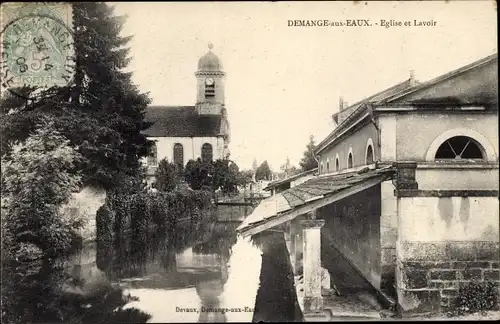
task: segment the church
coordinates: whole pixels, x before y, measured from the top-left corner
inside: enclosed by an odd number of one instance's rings
[[[200,158],[204,161],[210,161],[226,158],[229,154],[230,129],[225,104],[224,84],[226,75],[219,59],[212,51],[213,45],[209,44],[209,51],[199,59],[195,76],[197,80],[197,93],[195,105],[189,106],[149,106],[146,111],[145,121],[152,123],[151,127],[143,132],[148,138],[156,142],[149,156],[143,160],[148,166],[148,178],[153,177],[160,160],[165,158],[170,162],[184,166],[191,159],[195,160]]]

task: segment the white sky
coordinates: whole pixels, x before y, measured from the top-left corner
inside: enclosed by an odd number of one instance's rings
[[[352,103],[409,78],[409,70],[414,69],[417,80],[424,81],[497,52],[496,6],[494,1],[410,2],[346,2],[247,2],[191,3],[187,2],[159,3],[115,3],[116,14],[127,14],[129,18],[124,28],[124,35],[135,35],[130,44],[133,58],[129,68],[135,73],[133,79],[143,92],[149,91],[154,105],[194,105],[196,94],[196,80],[194,75],[199,57],[208,52],[207,43],[212,42],[227,74],[226,85],[226,102],[231,130],[231,158],[242,168],[250,168],[255,157],[259,163],[267,159],[272,169],[277,171],[288,155],[292,164],[297,165],[308,141],[309,134],[313,134],[318,144],[332,129],[331,115],[337,111],[339,96]],[[370,19],[373,24],[381,20],[434,20],[438,24],[434,27],[291,27],[287,26],[288,19],[326,19],[331,20]]]

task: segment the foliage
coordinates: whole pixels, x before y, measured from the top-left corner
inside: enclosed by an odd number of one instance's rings
[[[265,180],[272,180],[272,172],[268,164],[267,160],[265,160],[257,169],[255,175],[255,179],[256,181]]]
[[[254,171],[250,170],[243,170],[239,172],[240,182],[242,186],[246,186],[248,184],[253,182]]]
[[[219,159],[210,163],[208,162],[202,162],[201,159],[194,160],[190,160],[187,164],[184,172],[186,181],[193,190],[198,190],[203,189],[214,191],[220,190],[224,193],[238,193],[238,186],[243,186],[250,182],[252,178],[252,172],[250,171],[240,172],[237,164],[227,158],[223,159]]]
[[[12,154],[2,156],[3,199],[2,218],[2,232],[3,236],[2,249],[2,321],[11,323],[28,322],[42,317],[60,321],[61,317],[57,304],[60,296],[61,286],[67,276],[60,262],[73,253],[80,242],[78,230],[83,227],[83,219],[65,217],[61,212],[61,206],[68,201],[72,192],[79,186],[79,177],[70,173],[79,157],[79,153],[69,146],[69,141],[56,130],[53,122],[44,118],[25,142],[12,145]]]
[[[111,262],[114,236],[113,229],[114,218],[114,214],[107,205],[103,205],[97,210],[96,215],[96,238],[97,242],[96,261],[98,269],[108,270]]]
[[[452,311],[459,314],[457,315],[462,315],[467,313],[486,312],[484,311],[495,309],[498,305],[498,283],[490,281],[484,281],[480,282],[476,281],[472,281],[461,285],[459,289],[458,296],[456,302],[455,309]],[[450,313],[450,315],[456,315],[451,313]]]
[[[313,135],[310,135],[309,141],[306,147],[306,149],[301,160],[299,164],[302,170],[302,172],[308,171],[318,167],[318,163],[316,159],[315,160],[314,150],[315,148],[314,139]]]
[[[170,191],[174,190],[182,179],[182,176],[184,171],[181,166],[175,164],[170,162],[165,158],[159,162],[158,168],[155,173],[155,182],[153,187],[160,191]]]
[[[197,191],[176,189],[170,192],[159,192],[147,191],[129,195],[113,195],[108,198],[106,205],[112,212],[114,216],[113,233],[115,238],[112,258],[113,263],[111,268],[115,271],[121,268],[125,260],[137,270],[141,270],[149,251],[154,250],[152,245],[160,239],[170,252],[183,249],[196,238],[204,239],[202,233],[206,224],[215,222],[215,215],[212,211],[211,192],[201,190]],[[98,244],[105,241],[98,238]],[[106,248],[98,245],[98,249]]]
[[[130,197],[131,208],[130,209],[131,215],[130,213],[131,239],[130,253],[135,257],[136,257],[134,261],[139,265],[143,263],[147,251],[148,241],[148,234],[150,215],[148,205],[151,205],[147,196],[146,197],[142,194],[134,195]]]
[[[213,179],[213,163],[203,161],[199,158],[196,160],[190,160],[186,165],[184,173],[185,179],[186,181],[193,190],[200,190],[204,188],[208,189],[212,189]]]
[[[69,200],[71,193],[79,186],[79,177],[70,173],[80,156],[73,148],[69,146],[69,141],[56,131],[52,122],[44,120],[26,141],[13,147],[13,154],[2,159],[2,177],[4,181],[3,196],[6,200],[5,207],[5,222],[1,222],[5,228],[5,239],[9,246],[9,252],[13,252],[22,243],[31,243],[40,248],[44,258],[55,258],[71,253],[70,249],[78,235],[77,231],[84,225],[81,219],[69,219],[60,214],[60,207]]]
[[[131,73],[123,72],[129,61],[127,44],[131,38],[119,36],[124,22],[123,17],[114,16],[112,8],[103,2],[83,2],[73,4],[74,43],[75,49],[75,76],[71,83],[64,87],[55,87],[46,91],[29,88],[18,89],[23,96],[8,95],[2,98],[0,123],[2,152],[2,196],[8,195],[2,231],[5,235],[2,250],[8,255],[2,255],[2,269],[3,283],[8,282],[7,288],[2,287],[2,321],[11,323],[39,321],[52,322],[70,322],[61,306],[61,285],[66,281],[66,271],[61,265],[61,257],[71,255],[79,240],[77,230],[83,225],[80,219],[64,218],[59,208],[79,185],[80,175],[83,184],[97,183],[108,189],[123,188],[120,193],[144,189],[143,172],[139,158],[147,156],[151,143],[141,132],[150,125],[144,122],[144,112],[150,100],[146,94],[142,94],[131,81]],[[106,226],[101,226],[101,236]],[[36,98],[31,95],[36,91]]]
[[[214,173],[213,182],[213,191],[220,189],[224,193],[238,193],[238,186],[243,185],[244,179],[241,175],[237,164],[227,159],[223,159],[221,160],[216,160],[213,164]]]
[[[129,61],[127,44],[132,37],[121,37],[120,33],[125,20],[121,17],[114,16],[112,7],[101,2],[81,2],[73,4],[73,11],[75,58],[75,75],[72,83],[64,87],[56,87],[40,93],[37,98],[28,100],[10,95],[2,101],[1,135],[3,149],[2,154],[9,153],[14,142],[25,140],[27,135],[33,130],[42,117],[49,116],[53,119],[56,128],[69,140],[72,147],[78,147],[83,158],[77,161],[76,168],[82,170],[83,184],[96,183],[108,189],[118,186],[129,187],[134,178],[141,177],[140,158],[146,156],[152,143],[140,132],[150,126],[144,120],[144,112],[150,101],[147,95],[141,93],[131,80],[131,73],[123,72]],[[24,88],[20,91],[28,97],[35,89]]]

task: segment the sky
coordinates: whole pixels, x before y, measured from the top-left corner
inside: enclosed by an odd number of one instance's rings
[[[135,36],[130,43],[132,60],[128,68],[133,72],[133,80],[143,92],[149,92],[153,105],[194,105],[196,97],[196,71],[198,59],[208,51],[208,43],[214,43],[213,51],[220,59],[226,74],[226,105],[231,131],[231,158],[242,169],[250,169],[255,158],[259,164],[266,159],[273,170],[277,172],[288,156],[292,165],[298,165],[311,134],[319,144],[333,129],[332,114],[338,111],[339,96],[352,103],[407,79],[412,69],[418,81],[425,81],[497,52],[496,5],[494,1],[445,1],[379,2],[346,1],[342,2],[159,2],[114,3],[116,15],[129,15],[122,34]],[[313,20],[345,21],[349,19],[370,19],[371,27],[289,27],[288,20]],[[400,21],[434,21],[436,26],[381,27],[380,19]]]

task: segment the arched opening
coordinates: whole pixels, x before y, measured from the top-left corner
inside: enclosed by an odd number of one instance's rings
[[[335,163],[335,170],[338,171],[339,171],[340,168],[339,163],[339,159],[337,156]]]
[[[325,172],[329,173],[330,171],[330,167],[329,160],[327,160],[326,165],[326,166],[327,171]]]
[[[456,136],[448,139],[439,146],[436,152],[435,157],[436,160],[449,160],[472,159],[481,160],[484,158],[483,149],[478,142],[469,137],[465,136]]]
[[[495,148],[491,143],[489,139],[479,132],[473,129],[467,128],[456,128],[447,130],[440,134],[433,140],[428,149],[425,158],[427,162],[436,161],[436,154],[441,145],[449,139],[456,137],[467,137],[473,139],[473,143],[474,143],[480,148],[482,155],[482,161],[497,162],[497,157],[498,155]]]
[[[154,144],[151,146],[149,154],[147,158],[147,164],[150,166],[156,166],[157,164],[157,147],[156,143],[152,143]]]
[[[213,152],[212,145],[208,143],[204,143],[201,150],[201,158],[203,162],[212,162],[213,160]]]
[[[179,166],[183,166],[184,165],[183,148],[182,144],[178,143],[176,143],[175,145],[174,143],[173,154],[173,163]]]
[[[348,158],[348,166],[346,167],[351,168],[353,167],[353,158],[352,153],[349,153]]]
[[[320,174],[324,173],[323,172],[323,162],[321,162],[320,165]]]
[[[367,149],[366,156],[366,164],[368,165],[373,163],[374,162],[374,158],[373,149],[371,145],[369,145]]]

